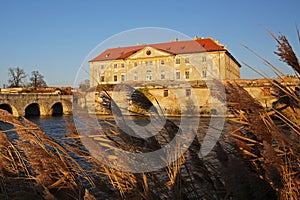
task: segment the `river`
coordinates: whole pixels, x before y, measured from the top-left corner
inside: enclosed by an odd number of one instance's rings
[[[64,146],[65,136],[69,131],[69,122],[73,121],[73,115],[64,115],[62,116],[47,116],[33,117],[27,118],[31,121],[35,123],[42,128],[45,133]],[[99,199],[102,199],[106,194],[107,186],[102,185],[98,188],[99,187],[93,187],[87,182],[83,181],[84,187],[89,188],[93,195]],[[95,168],[89,161],[74,154],[72,154],[84,170],[85,169],[88,171]],[[198,128],[198,132],[202,136],[206,131],[209,125],[210,118],[200,118],[200,123]],[[174,117],[169,119],[176,124],[181,126],[183,125],[178,117]],[[110,115],[109,117],[103,116],[98,116],[98,120],[105,120],[112,121],[114,120]],[[94,177],[96,181],[101,179],[96,175],[92,173],[88,173],[90,177]],[[141,123],[143,120],[135,118],[134,119],[139,122],[138,124],[142,126],[148,124]],[[193,124],[192,121],[197,118],[190,118],[189,121],[190,123],[186,126]],[[162,180],[169,180],[161,173]],[[189,161],[186,163],[191,164],[191,162]],[[108,195],[114,195],[113,193]],[[214,159],[209,159],[212,160]],[[105,180],[107,179],[102,179]],[[99,184],[100,186],[100,181]]]
[[[28,119],[36,124],[40,127],[41,127],[44,132],[55,140],[59,142],[64,138],[68,131],[68,124],[69,122],[73,122],[73,116],[71,115],[64,115],[62,116],[49,116],[29,117]],[[205,135],[210,124],[210,118],[205,117],[207,118],[200,118],[198,129],[197,128],[198,135]],[[195,121],[199,120],[195,118],[185,119],[187,123],[183,123],[181,122],[179,117],[173,117],[171,118],[167,118],[169,119],[181,128],[188,126],[191,126],[191,123],[195,125]],[[114,119],[110,116],[98,116],[98,120],[112,120]],[[134,120],[137,125],[141,127],[142,127],[143,122],[138,118]],[[229,130],[226,128],[221,131],[223,132],[223,133]],[[185,124],[185,126],[182,125]],[[222,128],[224,127],[219,127]],[[225,126],[226,127],[226,123]]]
[[[68,121],[72,121],[73,119],[72,115],[64,115],[62,116],[44,116],[32,117],[28,117],[28,119],[36,124],[48,135],[54,139],[59,141],[62,138],[66,135],[67,129],[67,123]]]

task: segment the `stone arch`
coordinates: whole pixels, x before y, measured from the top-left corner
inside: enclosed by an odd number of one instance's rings
[[[61,101],[63,108],[63,114],[69,115],[67,114],[72,114],[72,108],[73,110],[72,102],[68,100],[62,100],[62,103]]]
[[[12,109],[12,107],[8,104],[0,104],[0,109],[5,110],[11,114],[13,114]]]
[[[19,115],[17,109],[13,106],[9,104],[3,103],[4,104],[0,104],[0,109],[2,109],[8,111],[9,113],[15,115],[13,116],[18,116]]]
[[[50,113],[52,116],[57,116],[62,115],[64,114],[64,110],[63,106],[61,102],[57,102],[55,103],[51,106]]]
[[[25,107],[25,116],[40,116],[41,114],[40,107],[38,103],[32,103],[28,105]]]

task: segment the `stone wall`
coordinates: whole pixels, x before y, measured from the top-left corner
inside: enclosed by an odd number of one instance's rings
[[[155,97],[159,103],[163,113],[169,115],[192,114],[197,113],[201,115],[218,114],[218,109],[219,105],[214,105],[213,100],[211,97],[211,91],[206,86],[205,81],[192,81],[189,86],[183,85],[175,82],[172,84],[169,83],[164,86],[164,84],[155,87],[155,83],[148,85],[143,90]],[[223,81],[226,82],[237,83],[247,91],[267,109],[272,108],[272,103],[278,99],[273,95],[275,91],[270,81],[263,79],[252,79],[250,80],[241,80]],[[95,95],[95,92],[90,92],[86,97],[87,99],[80,101],[86,103],[86,107],[88,107],[90,112],[95,112],[99,114],[109,114],[101,106],[101,100],[98,95]],[[290,87],[293,92],[295,87],[300,85],[299,79],[285,77],[284,79],[277,79],[280,83]],[[107,91],[114,98],[117,103],[124,107],[129,106],[125,94],[121,95],[112,91]],[[154,105],[155,101],[153,101]]]

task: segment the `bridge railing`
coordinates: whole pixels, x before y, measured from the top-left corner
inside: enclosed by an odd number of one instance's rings
[[[20,96],[29,97],[34,97],[38,96],[43,97],[59,97],[57,96],[67,97],[74,96],[72,95],[56,94],[51,94],[35,93],[19,93],[5,94],[1,94],[0,92],[0,98],[3,97],[1,98],[16,97],[22,97]]]

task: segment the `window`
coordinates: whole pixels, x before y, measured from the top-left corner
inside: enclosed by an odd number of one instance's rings
[[[113,78],[116,83],[117,80],[117,75],[113,75],[115,76]]]
[[[147,66],[152,65],[154,63],[151,61],[146,61],[145,64]]]
[[[176,71],[176,79],[180,79],[180,71]]]
[[[136,62],[134,62],[134,67],[138,66],[138,63]]]
[[[147,81],[152,80],[152,74],[151,70],[147,70],[146,73],[146,79]]]
[[[101,69],[104,69],[105,67],[105,65],[101,65]]]
[[[189,58],[185,58],[185,63],[189,63]]]
[[[164,80],[166,79],[166,75],[164,70],[162,70],[161,73],[161,79]]]
[[[118,65],[116,64],[114,64],[114,68],[117,68]]]
[[[207,71],[202,71],[202,77],[205,78],[207,77]]]
[[[190,75],[189,71],[185,71],[185,79],[189,79],[189,75]]]
[[[121,67],[124,68],[125,64],[124,66],[124,63],[121,63]]]
[[[186,95],[187,97],[191,96],[191,89],[186,89]]]
[[[168,90],[164,90],[163,92],[163,96],[166,97],[168,97]]]
[[[125,81],[125,75],[123,73],[121,76],[121,81]]]
[[[206,57],[204,57],[206,56],[202,57],[202,62],[206,62]]]
[[[176,64],[180,64],[180,59],[178,58],[175,60]]]
[[[138,73],[136,72],[134,72],[134,80],[137,81],[138,79]]]
[[[104,82],[104,76],[100,76],[100,81],[103,82]]]
[[[164,60],[161,60],[160,63],[162,65],[166,64],[165,63]]]

